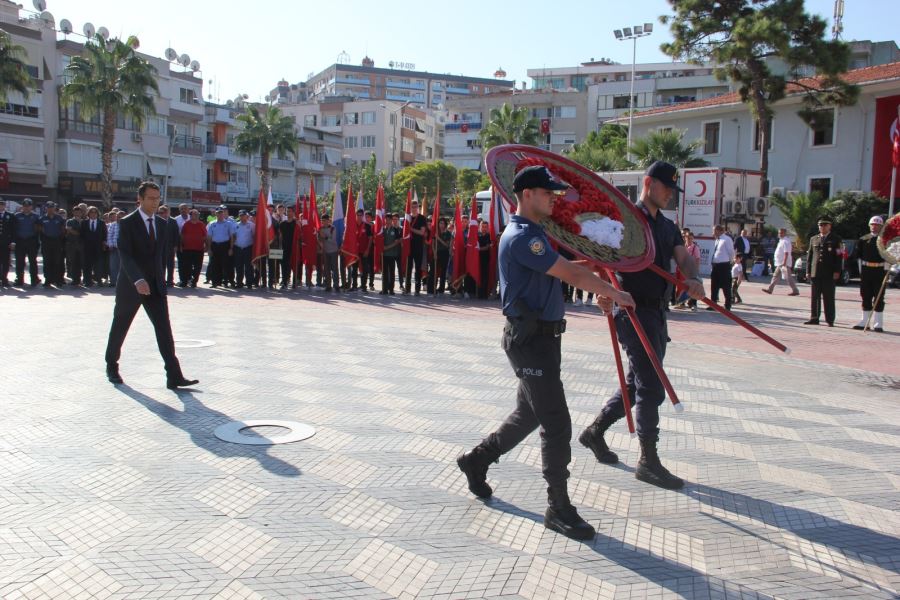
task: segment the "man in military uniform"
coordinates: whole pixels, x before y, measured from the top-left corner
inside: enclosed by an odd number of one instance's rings
[[[64,282],[63,246],[65,233],[65,220],[57,212],[56,204],[52,202],[46,202],[46,214],[40,220],[40,235],[44,274],[44,287],[50,287],[51,285],[62,286]]]
[[[24,285],[24,274],[26,258],[28,262],[31,288],[41,282],[38,276],[37,255],[39,240],[38,236],[39,216],[33,212],[33,204],[31,198],[25,198],[22,203],[22,211],[14,215],[13,224],[14,247],[16,259],[16,285],[20,286]]]
[[[81,285],[82,278],[84,251],[81,236],[81,224],[84,214],[84,209],[80,206],[73,207],[73,216],[66,221],[65,250],[66,270],[73,286],[77,286]]]
[[[459,456],[456,462],[467,478],[470,491],[480,498],[490,497],[493,491],[486,481],[488,465],[514,448],[537,428],[541,428],[542,471],[548,486],[548,506],[544,522],[546,527],[575,539],[592,539],[596,531],[579,516],[569,499],[567,491],[568,467],[571,457],[571,421],[560,376],[561,335],[565,330],[564,310],[559,279],[608,299],[606,308],[611,308],[611,300],[625,306],[634,305],[630,295],[616,290],[587,268],[561,258],[551,246],[540,222],[551,215],[557,192],[568,187],[555,180],[544,166],[533,166],[522,169],[515,177],[513,187],[518,202],[517,211],[502,235],[499,247],[499,268],[502,307],[507,320],[502,339],[502,346],[519,381],[516,408],[499,427],[472,450]]]
[[[635,473],[636,479],[667,489],[680,489],[684,481],[670,473],[660,462],[657,451],[659,431],[659,406],[665,401],[665,389],[627,313],[620,310],[615,314],[615,324],[619,340],[628,357],[629,367],[626,380],[629,396],[634,402],[636,431],[640,442],[641,453]],[[676,225],[662,214],[677,186],[677,169],[669,163],[658,161],[651,165],[644,176],[640,202],[636,205],[644,214],[652,233],[655,249],[654,264],[667,271],[673,257],[684,277],[689,296],[697,300],[704,296],[703,284],[697,273],[697,263],[684,247],[682,236]],[[660,362],[664,360],[668,341],[666,309],[670,283],[649,269],[637,272],[617,274],[622,287],[631,294],[637,307],[635,312]],[[616,464],[619,457],[610,450],[603,437],[606,430],[625,415],[622,393],[618,390],[607,402],[596,419],[579,437],[579,442],[591,450],[600,463]]]
[[[8,275],[10,266],[10,252],[13,247],[13,215],[6,211],[6,201],[0,197],[0,284],[4,287],[9,287]]]
[[[826,321],[829,327],[833,327],[835,319],[835,285],[840,276],[842,268],[842,239],[831,231],[832,223],[829,217],[821,217],[818,221],[819,234],[811,237],[808,244],[807,267],[807,276],[811,283],[811,310],[810,319],[803,323],[809,325],[818,325],[820,321],[821,303],[824,303],[824,309]]]
[[[884,293],[877,303],[873,305],[875,298],[879,293],[885,276],[885,262],[877,247],[877,240],[884,223],[882,217],[875,215],[869,221],[870,233],[863,236],[858,240],[854,250],[854,259],[860,260],[860,293],[862,300],[862,316],[859,323],[852,328],[861,331],[867,324],[874,308],[873,330],[877,332],[883,332]]]

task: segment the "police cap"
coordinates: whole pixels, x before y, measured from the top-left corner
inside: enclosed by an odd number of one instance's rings
[[[562,191],[568,189],[569,186],[553,178],[549,170],[543,166],[529,166],[519,171],[516,175],[513,182],[513,192],[520,192],[526,189],[540,188],[552,191]]]
[[[685,191],[677,185],[678,176],[676,167],[669,163],[664,161],[654,161],[647,170],[645,175],[658,180],[668,187],[679,191],[683,193]]]

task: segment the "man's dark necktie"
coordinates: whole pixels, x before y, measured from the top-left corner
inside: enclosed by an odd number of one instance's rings
[[[155,245],[156,241],[155,231],[153,224],[153,217],[147,219],[148,224],[149,228],[149,236],[151,245]]]

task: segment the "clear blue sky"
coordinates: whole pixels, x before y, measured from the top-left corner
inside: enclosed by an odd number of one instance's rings
[[[357,65],[366,54],[385,67],[390,60],[414,63],[417,70],[489,77],[502,65],[510,79],[527,80],[527,68],[574,66],[591,58],[607,57],[630,65],[632,43],[615,41],[612,29],[653,21],[656,32],[637,42],[637,62],[667,61],[658,46],[669,39],[668,30],[658,23],[658,15],[671,13],[668,1],[558,0],[550,3],[527,0],[517,2],[479,1],[384,3],[361,0],[322,2],[163,0],[145,3],[117,0],[45,0],[57,23],[63,18],[71,20],[77,33],[87,20],[122,37],[135,33],[141,40],[141,51],[161,57],[168,46],[201,62],[205,94],[220,102],[244,92],[259,101],[282,77],[294,84],[336,62],[338,55],[344,50]],[[897,40],[897,0],[845,0],[844,39]],[[807,10],[825,16],[831,24],[834,0],[806,0]],[[20,0],[30,10],[30,0]]]

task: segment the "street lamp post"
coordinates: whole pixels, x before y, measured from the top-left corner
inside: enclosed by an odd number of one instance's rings
[[[396,139],[397,119],[394,118],[391,142],[391,158],[390,177],[390,181],[392,184],[395,170],[396,156]],[[388,110],[391,115],[393,115],[400,111],[411,103],[411,99],[406,101],[398,107],[394,109],[390,109],[384,104],[379,104],[380,107]]]
[[[636,42],[639,37],[643,37],[651,34],[653,29],[653,23],[644,23],[644,26],[638,25],[614,30],[614,35],[617,40],[622,41],[631,39],[633,42],[633,54],[631,68],[630,95],[629,96],[629,119],[627,137],[626,157],[630,162],[631,156],[632,130],[634,106],[634,88],[636,57]]]

